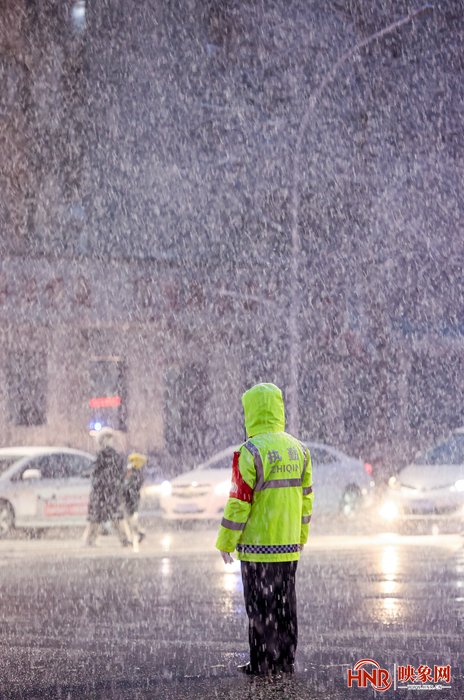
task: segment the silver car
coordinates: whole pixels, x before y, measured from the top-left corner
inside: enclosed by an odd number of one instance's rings
[[[64,447],[12,447],[0,449],[0,537],[5,537],[14,527],[23,528],[47,528],[61,526],[80,525],[86,522],[88,502],[90,491],[90,478],[95,457],[86,452]]]
[[[371,504],[374,485],[371,465],[351,457],[329,445],[312,442],[306,442],[311,454],[313,469],[313,480],[315,493],[314,514],[331,516],[339,514],[351,519],[360,510],[365,508]],[[237,446],[230,446],[212,456],[209,460],[189,471],[161,484],[160,491],[160,500],[163,519],[168,520],[215,520],[224,509],[231,487],[231,475],[232,455]]]
[[[379,511],[380,516],[386,523],[395,524],[419,523],[437,525],[438,523],[455,525],[459,530],[464,522],[464,428],[456,430],[447,438],[423,453],[418,453],[413,463],[400,470],[398,474],[390,478],[384,501]]]

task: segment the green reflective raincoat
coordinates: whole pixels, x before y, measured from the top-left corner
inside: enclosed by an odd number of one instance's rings
[[[242,397],[248,439],[234,455],[232,470],[232,486],[216,542],[217,549],[227,552],[237,551],[239,560],[261,562],[285,562],[299,559],[301,546],[307,542],[313,502],[311,457],[308,449],[292,436],[285,432],[285,414],[282,394],[279,388],[272,384],[259,384],[246,391]]]

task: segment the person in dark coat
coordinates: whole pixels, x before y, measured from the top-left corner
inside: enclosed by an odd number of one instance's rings
[[[143,468],[147,461],[147,456],[135,452],[128,455],[126,474],[123,487],[123,499],[125,516],[129,527],[134,551],[138,551],[138,546],[145,536],[145,532],[140,528],[138,520],[138,512],[141,494],[141,490],[144,480]]]
[[[91,491],[89,500],[88,515],[89,524],[84,535],[84,540],[87,545],[94,546],[101,525],[110,521],[122,545],[126,546],[130,544],[128,527],[124,517],[123,508],[123,486],[125,474],[124,458],[115,448],[115,435],[113,430],[109,428],[103,428],[99,433],[97,438],[99,447],[91,479]]]

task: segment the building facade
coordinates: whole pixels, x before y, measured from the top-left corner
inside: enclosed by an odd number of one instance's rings
[[[458,184],[464,153],[460,124],[463,89],[458,77],[462,58],[462,19],[446,1],[434,15],[369,47],[335,76],[311,114],[301,151],[301,178],[294,184],[295,143],[308,98],[337,60],[340,46],[349,48],[398,17],[395,3],[366,12],[357,3],[272,3],[267,7],[190,1],[180,13],[175,3],[7,2],[1,19],[0,50],[5,86],[1,99],[0,232],[0,443],[92,445],[89,430],[107,423],[121,430],[127,447],[166,454],[177,469],[243,437],[239,395],[253,381],[271,381],[288,388],[291,354],[297,357],[299,434],[331,443],[368,458],[376,454],[393,466],[403,463],[419,447],[463,422],[463,373],[462,196]],[[299,192],[297,265],[290,235],[296,186]],[[298,304],[298,342],[292,347],[288,310]],[[297,284],[289,279],[296,266]]]

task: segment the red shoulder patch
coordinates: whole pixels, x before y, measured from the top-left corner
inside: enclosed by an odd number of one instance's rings
[[[234,451],[232,469],[232,482],[231,486],[230,497],[247,502],[251,503],[253,498],[253,490],[242,478],[239,468],[239,459],[240,453]]]

